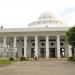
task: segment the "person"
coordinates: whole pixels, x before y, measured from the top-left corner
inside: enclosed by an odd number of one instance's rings
[[[37,61],[37,56],[34,57],[35,61]]]
[[[35,61],[37,61],[37,57],[35,53],[35,48],[34,51],[34,57]]]

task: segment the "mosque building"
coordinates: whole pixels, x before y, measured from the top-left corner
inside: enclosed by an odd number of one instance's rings
[[[46,12],[42,14],[41,14],[37,21],[35,21],[29,24],[27,28],[5,28],[1,27],[0,32],[0,57],[10,57],[12,56],[21,57],[23,56],[27,58],[31,57],[29,58],[34,58],[34,56],[38,57],[39,58],[54,58],[58,57],[56,58],[68,57],[72,56],[71,46],[68,44],[66,36],[66,32],[68,31],[70,27],[69,27],[65,25],[67,24],[62,21],[57,19],[52,13]]]

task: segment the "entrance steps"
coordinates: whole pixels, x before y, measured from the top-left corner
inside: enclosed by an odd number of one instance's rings
[[[37,61],[67,61],[67,58],[38,58]],[[0,57],[0,60],[9,60],[9,57]],[[28,58],[29,61],[35,61],[35,58]],[[16,60],[20,60],[20,58],[16,58]]]
[[[57,58],[47,58],[49,59],[43,58],[38,58],[37,61],[49,61],[47,60],[52,61],[67,61],[67,58],[59,58],[61,59]],[[33,58],[27,58],[31,61],[36,60]]]

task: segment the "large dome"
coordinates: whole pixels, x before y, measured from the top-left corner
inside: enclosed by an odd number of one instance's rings
[[[55,17],[52,13],[48,12],[44,12],[46,13],[42,13],[39,18],[40,20],[49,19],[55,19]]]
[[[33,22],[28,25],[30,27],[61,27],[65,26],[64,22],[60,20],[57,19],[53,14],[49,12],[44,12],[46,13],[42,13],[38,19],[38,20]]]

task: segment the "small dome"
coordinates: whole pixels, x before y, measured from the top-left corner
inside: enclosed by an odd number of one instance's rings
[[[54,15],[53,14],[49,12],[44,12],[46,13],[42,13],[39,18],[41,20],[46,19],[50,20],[48,19],[55,19]]]

